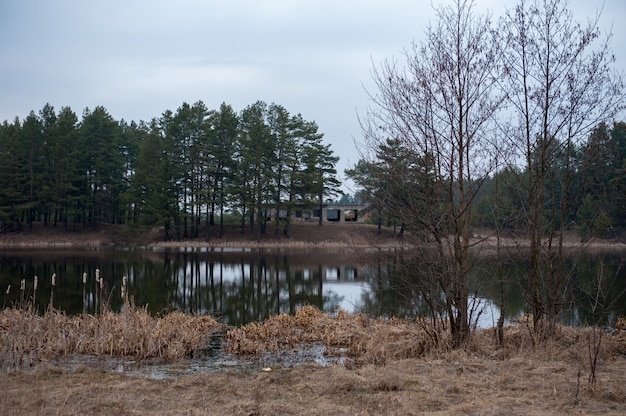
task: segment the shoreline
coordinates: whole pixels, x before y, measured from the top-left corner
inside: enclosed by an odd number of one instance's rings
[[[63,248],[74,249],[83,247],[90,248],[147,248],[151,249],[170,248],[240,248],[263,249],[283,249],[316,248],[343,248],[347,249],[356,248],[362,249],[371,248],[381,249],[402,248],[413,248],[415,246],[405,242],[377,244],[373,244],[346,242],[324,242],[296,241],[292,240],[287,242],[271,241],[220,241],[215,243],[190,240],[153,242],[149,244],[115,244],[104,242],[91,240],[77,243],[75,242],[14,242],[8,243],[4,241],[0,241],[0,249],[20,249],[31,248],[35,249],[56,248]]]
[[[262,236],[261,241],[251,240],[248,233],[242,233],[239,226],[227,226],[222,237],[210,235],[208,242],[201,237],[176,240],[166,240],[163,227],[141,228],[134,229],[124,226],[101,225],[94,229],[65,232],[38,224],[31,230],[14,233],[0,234],[0,248],[74,248],[87,247],[91,248],[112,247],[182,248],[186,247],[201,248],[227,247],[250,248],[367,248],[373,247],[398,248],[410,246],[410,238],[400,238],[390,229],[384,228],[379,235],[376,226],[368,224],[353,224],[329,223],[322,226],[311,223],[294,223],[292,227],[291,237],[276,238],[273,229],[268,228],[268,232]]]
[[[411,249],[424,248],[424,244],[415,244],[405,240],[378,242],[332,241],[276,240],[253,241],[239,240],[220,240],[207,242],[194,240],[166,241],[155,241],[147,244],[115,243],[99,240],[63,241],[52,241],[34,240],[20,241],[14,241],[0,240],[0,249],[26,249],[65,248],[69,249],[84,248],[146,248],[150,249],[187,248],[233,248],[256,249],[361,249]],[[626,251],[626,243],[607,240],[594,240],[587,242],[565,242],[563,247],[572,250],[605,250]],[[521,249],[526,249],[530,246],[526,240],[508,239],[510,240],[500,242],[500,249],[504,250]],[[485,240],[472,243],[472,250],[480,250],[485,254],[497,252],[498,246],[492,242]]]
[[[271,231],[264,235],[261,241],[252,240],[245,237],[238,226],[231,226],[226,229],[223,237],[211,236],[207,242],[202,238],[187,238],[179,240],[165,240],[164,230],[158,227],[139,229],[135,229],[124,226],[101,225],[94,229],[64,232],[57,229],[37,224],[31,230],[4,234],[0,234],[0,249],[36,249],[57,248],[62,249],[85,248],[147,248],[151,249],[184,248],[238,248],[261,249],[412,249],[428,247],[432,244],[416,241],[409,235],[399,236],[393,227],[383,227],[379,233],[377,225],[367,224],[328,223],[323,226],[309,223],[293,223],[291,237],[276,238]],[[491,230],[475,229],[471,244],[471,250],[480,252],[486,255],[495,254],[498,249],[507,250],[517,249],[524,250],[529,248],[528,240],[522,236],[507,235],[498,239]],[[564,237],[564,247],[570,250],[601,250],[626,251],[626,243],[616,238],[610,239],[593,238],[583,242],[575,232]]]
[[[113,243],[100,240],[68,241],[11,241],[1,240],[0,249],[44,249],[49,248],[53,249],[102,248],[145,248],[149,249],[218,248],[267,249],[378,249],[382,250],[393,249],[414,249],[423,248],[425,244],[413,244],[407,241],[384,242],[380,243],[372,242],[330,241],[317,242],[298,240],[260,241],[235,241],[221,240],[210,242],[192,240],[170,241],[158,241],[147,244]],[[601,250],[626,251],[626,243],[612,241],[595,240],[587,242],[566,242],[563,247],[570,250]],[[472,250],[478,250],[485,254],[495,254],[498,248],[496,244],[486,241],[477,241],[472,246]],[[507,242],[500,242],[500,250],[526,249],[530,247],[526,240],[511,240]]]

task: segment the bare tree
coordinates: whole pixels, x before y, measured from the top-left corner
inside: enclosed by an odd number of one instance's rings
[[[561,309],[571,272],[564,264],[564,237],[567,225],[573,219],[569,216],[571,177],[574,168],[573,149],[600,122],[611,118],[621,109],[624,96],[621,76],[613,72],[612,65],[615,59],[610,50],[610,35],[602,37],[598,25],[598,16],[583,26],[574,21],[566,0],[520,0],[515,8],[507,12],[498,30],[506,75],[503,79],[503,85],[516,125],[512,139],[526,168],[524,188],[527,196],[531,272],[529,278],[529,305],[533,314],[536,330],[537,323],[546,318],[552,328]]]
[[[495,148],[492,122],[502,102],[498,92],[498,54],[493,40],[489,16],[474,15],[472,0],[454,0],[451,6],[440,6],[435,9],[437,18],[436,24],[427,28],[425,42],[405,50],[406,66],[401,66],[395,61],[385,61],[380,68],[374,68],[372,75],[379,93],[370,95],[373,104],[362,124],[366,138],[366,145],[371,149],[380,149],[390,139],[397,141],[413,154],[418,155],[421,166],[411,172],[423,172],[419,180],[414,177],[409,185],[416,188],[411,199],[399,205],[397,195],[390,195],[387,200],[395,202],[394,215],[399,216],[416,235],[421,235],[434,244],[435,257],[423,258],[422,270],[429,270],[429,278],[436,282],[445,300],[445,314],[450,324],[454,347],[463,345],[470,333],[469,286],[468,281],[472,268],[469,251],[471,247],[470,232],[471,208],[484,180],[492,170]]]

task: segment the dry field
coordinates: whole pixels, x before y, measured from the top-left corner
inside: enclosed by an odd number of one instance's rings
[[[225,349],[244,357],[296,349],[304,343],[324,344],[329,354],[341,355],[346,364],[326,367],[311,363],[285,368],[259,368],[243,371],[225,371],[157,380],[114,372],[92,366],[65,367],[62,359],[79,353],[103,356],[115,355],[174,361],[201,346],[211,331],[220,329],[219,323],[210,319],[176,314],[171,318],[151,318],[140,309],[92,317],[66,317],[54,311],[38,318],[27,311],[5,310],[0,315],[0,345],[3,372],[0,376],[0,415],[81,415],[86,414],[149,415],[421,415],[552,415],[587,414],[626,415],[626,334],[622,331],[602,335],[594,385],[590,384],[589,348],[594,346],[592,329],[559,328],[554,337],[543,339],[534,335],[523,325],[507,328],[505,346],[497,349],[491,330],[477,332],[464,350],[451,351],[446,346],[446,333],[413,321],[369,319],[362,316],[343,314],[329,316],[311,307],[304,307],[294,316],[283,315],[227,332]],[[439,347],[433,342],[436,334],[439,338]],[[15,362],[21,356],[21,367]]]

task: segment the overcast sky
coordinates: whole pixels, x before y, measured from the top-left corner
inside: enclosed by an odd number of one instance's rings
[[[232,105],[237,112],[258,100],[282,105],[292,114],[301,113],[306,120],[315,121],[340,160],[338,167],[339,173],[359,160],[354,141],[362,137],[356,114],[363,114],[368,103],[365,89],[371,89],[372,62],[378,64],[386,58],[401,58],[402,49],[414,41],[419,42],[433,14],[432,0],[175,0],[118,0],[96,1],[74,0],[2,0],[0,6],[0,121],[25,118],[31,110],[37,112],[48,102],[57,110],[69,105],[80,118],[85,107],[104,106],[116,120],[148,121],[168,110],[175,111],[184,102],[191,104],[201,99],[210,109],[217,109],[222,102]],[[612,45],[620,68],[626,68],[626,2],[622,0],[605,0],[601,24],[604,30],[612,30],[614,35]],[[603,6],[603,0],[574,0],[569,2],[577,20],[583,22]],[[476,11],[490,10],[498,17],[506,4],[515,5],[513,0],[476,0]]]

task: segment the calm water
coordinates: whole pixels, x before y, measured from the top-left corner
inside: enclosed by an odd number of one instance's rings
[[[116,312],[123,308],[122,291],[123,276],[126,276],[128,297],[138,306],[145,307],[154,314],[175,310],[212,315],[232,326],[262,320],[279,313],[292,313],[302,305],[310,304],[330,313],[340,308],[350,312],[363,312],[373,316],[413,316],[425,312],[424,302],[406,287],[407,276],[419,275],[419,267],[403,271],[395,259],[368,253],[351,253],[345,250],[281,249],[188,249],[160,250],[126,249],[74,250],[47,249],[43,250],[0,250],[0,292],[4,308],[33,300],[41,312],[51,303],[68,314],[95,313],[105,304]],[[575,276],[567,293],[571,301],[563,316],[564,322],[575,325],[594,320],[589,296],[597,285],[598,276],[602,277],[602,301],[606,311],[602,324],[609,325],[618,315],[626,315],[625,297],[619,297],[626,287],[626,272],[622,266],[625,256],[620,253],[584,254],[572,260],[570,266]],[[493,325],[499,316],[500,286],[493,282],[493,265],[483,261],[471,282],[478,305],[478,325],[485,328]],[[523,306],[524,276],[528,271],[528,265],[522,259],[504,265],[504,296],[506,316],[511,319],[524,313]],[[103,280],[102,290],[95,280],[97,268]],[[38,289],[33,292],[34,276],[38,276]],[[50,284],[53,272],[56,276],[55,288]],[[83,285],[83,273],[88,277]],[[26,286],[21,290],[22,278]]]

